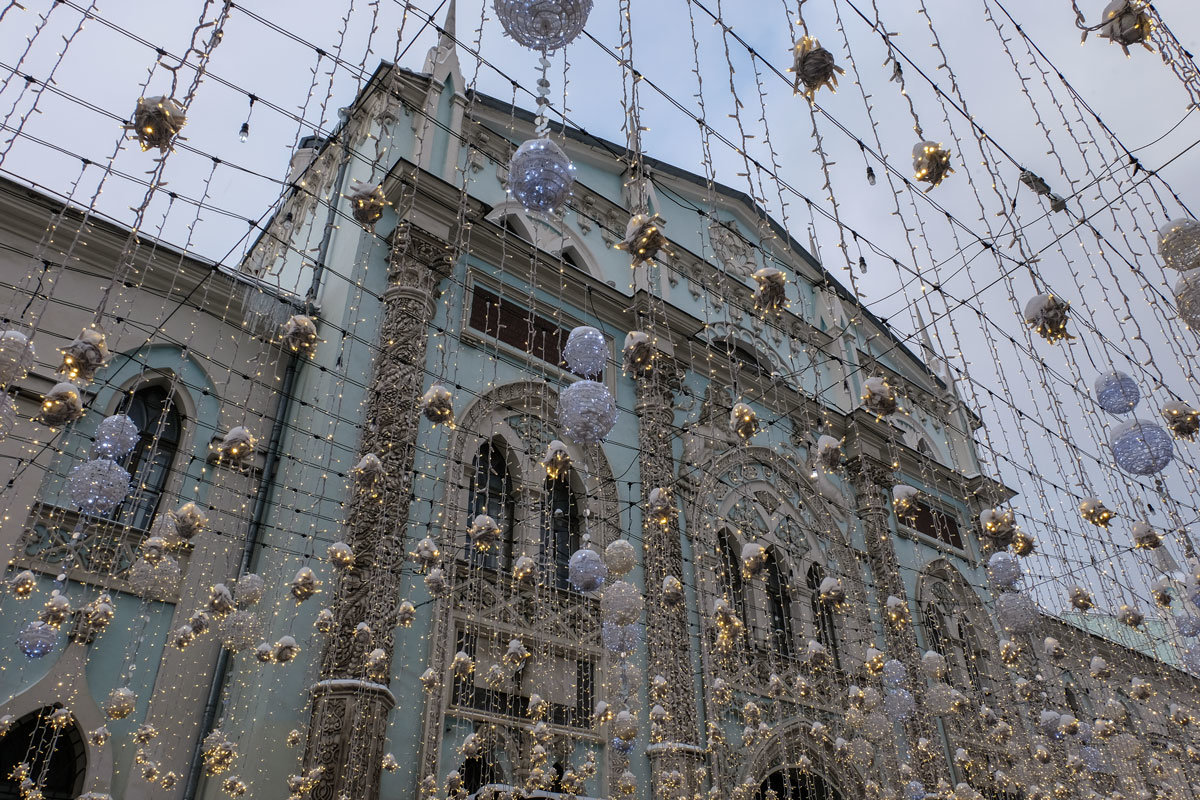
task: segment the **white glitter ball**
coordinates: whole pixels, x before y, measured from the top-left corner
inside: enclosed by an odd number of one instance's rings
[[[130,474],[110,458],[96,458],[74,467],[68,476],[68,487],[73,503],[85,513],[104,515],[115,508],[130,492]]]
[[[118,414],[106,418],[98,425],[92,445],[92,452],[95,457],[115,459],[128,454],[137,444],[140,437],[140,432],[136,424],[131,418],[123,414]]]
[[[593,377],[601,375],[607,360],[608,351],[606,339],[599,330],[590,326],[579,326],[571,331],[562,352],[563,358],[572,372],[584,377]]]
[[[628,625],[638,621],[644,606],[644,599],[636,587],[624,581],[615,581],[605,589],[601,602],[602,617],[606,621],[621,625]]]
[[[590,592],[598,590],[603,585],[609,570],[598,552],[584,548],[576,551],[568,561],[568,580],[577,591],[584,592]]]
[[[1169,464],[1173,456],[1173,439],[1167,431],[1155,423],[1143,420],[1133,419],[1114,427],[1110,432],[1109,443],[1118,466],[1125,471],[1137,475],[1150,475],[1160,472]]]
[[[1140,399],[1140,391],[1136,382],[1128,375],[1119,371],[1112,371],[1099,376],[1094,383],[1094,391],[1098,404],[1106,411],[1113,414],[1123,414],[1131,412],[1136,406]]]
[[[550,215],[556,214],[563,208],[571,194],[574,182],[574,168],[566,154],[549,138],[538,138],[525,141],[515,152],[509,165],[508,190],[527,210]]]
[[[571,438],[580,443],[599,443],[610,433],[616,422],[617,410],[614,399],[606,386],[592,380],[580,380],[567,387],[561,395],[559,413],[564,432]]]

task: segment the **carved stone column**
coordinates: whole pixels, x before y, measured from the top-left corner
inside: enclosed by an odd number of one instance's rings
[[[648,679],[660,674],[666,678],[666,692],[651,698],[651,705],[662,704],[668,718],[654,727],[648,753],[654,774],[659,778],[677,770],[684,781],[678,786],[660,786],[656,780],[650,796],[671,796],[681,791],[694,791],[694,773],[705,757],[699,743],[687,609],[685,604],[671,605],[663,600],[663,579],[670,575],[682,580],[683,558],[678,518],[674,508],[665,521],[647,518],[645,512],[650,491],[660,487],[669,489],[675,485],[675,465],[673,453],[674,394],[677,387],[677,370],[671,357],[659,351],[651,368],[637,376],[636,412],[639,423],[638,441],[643,515],[644,567],[647,623]]]
[[[896,556],[889,523],[891,490],[895,482],[890,465],[859,455],[848,463],[847,469],[855,490],[856,514],[863,523],[867,559],[872,575],[880,613],[884,613],[884,627],[887,656],[901,661],[907,668],[917,711],[905,725],[913,755],[913,767],[929,789],[933,789],[938,778],[950,778],[949,772],[934,724],[925,709],[925,686],[920,660],[921,655],[915,632],[915,620]],[[888,596],[896,596],[909,611],[910,620],[895,624],[886,617],[884,602]],[[934,744],[927,752],[915,752],[917,742],[923,738]]]
[[[310,796],[315,800],[369,800],[378,797],[387,715],[395,701],[388,688],[389,678],[369,679],[364,666],[365,654],[379,647],[390,660],[381,674],[389,675],[405,554],[404,540],[412,495],[413,467],[429,325],[434,312],[436,286],[449,273],[450,261],[447,243],[403,223],[394,236],[379,334],[379,350],[367,390],[361,452],[377,454],[385,472],[370,492],[357,492],[349,499],[344,538],[354,551],[355,563],[338,581],[332,606],[335,621],[322,654],[320,680],[312,688],[312,706],[304,769],[322,768],[320,781]]]

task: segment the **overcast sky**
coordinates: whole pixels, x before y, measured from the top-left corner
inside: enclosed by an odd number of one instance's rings
[[[964,223],[957,238],[937,206],[906,194],[900,201],[911,227],[916,207],[927,227],[914,232],[914,260],[878,163],[879,185],[869,187],[857,139],[877,147],[852,67],[857,67],[873,106],[883,151],[898,171],[910,175],[914,127],[877,35],[852,9],[873,16],[872,0],[807,0],[808,27],[847,70],[837,95],[822,91],[817,100],[830,116],[818,119],[842,220],[888,255],[862,247],[871,272],[858,277],[866,306],[906,335],[916,329],[911,309],[920,291],[910,272],[892,266],[890,256],[921,270],[966,307],[934,298],[938,345],[952,354],[960,343],[976,387],[961,390],[983,415],[991,441],[1008,454],[995,467],[1022,495],[1017,505],[1045,526],[1037,534],[1069,559],[1095,557],[1109,577],[1124,582],[1130,561],[1110,558],[1129,543],[1126,534],[1081,529],[1071,493],[1080,493],[1069,448],[1055,438],[1066,434],[1088,452],[1106,457],[1101,437],[1106,426],[1073,391],[1112,364],[1135,373],[1149,397],[1144,415],[1152,417],[1172,393],[1200,405],[1189,359],[1198,346],[1194,335],[1166,322],[1174,310],[1145,300],[1170,291],[1145,239],[1163,219],[1119,205],[1117,220],[1101,212],[1097,223],[1122,254],[1104,262],[1090,233],[1080,245],[1065,214],[1046,219],[1042,204],[1022,189],[1015,216],[1004,219],[969,129],[955,110],[946,111],[913,67],[904,69],[926,135],[954,149],[956,173],[928,197]],[[296,140],[332,123],[377,63],[395,56],[403,6],[395,0],[244,0],[232,16],[189,113],[185,147],[170,156],[165,176],[176,201],[159,192],[142,228],[213,259],[236,263],[248,241],[246,219],[258,219],[277,197]],[[129,117],[159,48],[176,55],[184,50],[203,3],[199,0],[158,3],[106,0],[60,59],[63,36],[71,37],[89,0],[27,0],[0,21],[0,65],[43,80],[54,70],[56,92],[41,95],[37,114],[24,120],[35,95],[22,78],[10,79],[0,95],[2,174],[88,204],[121,136],[119,118]],[[1130,56],[1093,34],[1082,47],[1069,0],[1001,0],[1078,93],[1150,170],[1172,160],[1160,173],[1188,206],[1200,209],[1200,147],[1176,157],[1200,138],[1200,113],[1188,114],[1188,95],[1156,55],[1137,47]],[[1074,139],[1102,138],[1099,152],[1088,142],[1083,150],[1096,172],[1113,150],[1093,119],[1081,120],[1063,85],[1051,73],[1049,93],[1007,20],[1004,27],[1051,140],[1042,133],[996,31],[984,15],[985,0],[924,0],[971,114],[1004,153],[1043,176],[1058,194],[1071,194],[1058,160],[1082,189],[1090,179]],[[649,81],[641,87],[646,151],[679,166],[704,173],[699,127],[649,84],[698,114],[688,2],[633,0],[634,62]],[[768,133],[785,183],[830,210],[806,102],[765,66],[760,70],[767,128],[751,60],[743,46],[729,39],[729,55],[752,153],[769,165]],[[1104,334],[1086,334],[1070,349],[1033,343],[1047,367],[1036,366],[1015,309],[1034,292],[1026,275],[1000,281],[994,258],[968,246],[990,227],[1010,233],[1020,224],[1032,252],[1064,235],[1064,254],[1051,247],[1036,269]],[[599,0],[587,28],[601,45],[584,38],[569,49],[567,121],[609,140],[621,140],[623,75],[609,51],[619,43],[617,4]],[[790,66],[790,39],[783,0],[703,0],[753,49],[781,71]],[[484,66],[460,52],[464,71],[486,94],[511,98],[510,76],[532,88],[538,59],[504,37],[488,6],[481,36]],[[730,89],[730,66],[719,26],[693,5],[708,121],[734,143],[741,141]],[[813,241],[831,272],[851,283],[834,226],[818,218],[812,231],[805,203],[766,177],[753,185],[800,242]],[[875,0],[896,45],[950,93],[919,0]],[[151,156],[126,143],[115,159],[96,208],[126,222],[146,190],[134,182],[154,166]],[[401,65],[418,70],[436,34],[422,22],[441,0],[420,0],[404,25]],[[1155,5],[1187,48],[1200,48],[1200,7],[1192,0],[1160,0]],[[1088,487],[1132,513],[1138,491],[1121,475],[1088,465]],[[742,160],[715,139],[711,167],[719,181],[747,191]],[[474,47],[483,8],[479,0],[459,0],[457,37]],[[1173,465],[1166,485],[1190,507],[1195,477]],[[1099,186],[1108,200],[1128,186],[1129,176],[1121,171]],[[171,75],[159,67],[145,94],[167,93]],[[999,155],[1000,178],[1015,191],[1018,169]],[[552,97],[562,98],[562,57],[551,70]],[[239,143],[238,130],[250,110],[248,94],[256,95],[247,143]],[[1101,209],[1096,190],[1088,187],[1074,208]],[[1050,582],[1043,603],[1058,608],[1063,587]],[[840,8],[854,58],[852,66],[835,19]],[[1093,22],[1107,0],[1079,0]],[[1158,499],[1150,495],[1151,519],[1165,523]],[[197,216],[194,204],[206,191],[212,209]],[[340,56],[343,66],[316,55],[314,47]],[[1106,587],[1108,579],[1085,571],[1081,578]],[[46,22],[26,56],[26,38]],[[93,162],[77,186],[83,156]],[[532,97],[521,90],[516,101],[532,108]],[[1011,393],[1003,402],[989,400],[988,392]],[[1063,494],[1028,471],[1069,489]],[[1130,314],[1143,338],[1132,340]],[[1153,385],[1159,371],[1170,391]],[[970,264],[954,256],[966,245]],[[1139,585],[1150,571],[1134,567]],[[964,142],[959,154],[950,126]],[[1126,599],[1113,588],[1109,602]]]

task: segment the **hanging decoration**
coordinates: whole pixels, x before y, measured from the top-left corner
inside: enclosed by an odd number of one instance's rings
[[[802,83],[805,97],[812,100],[821,88],[828,87],[832,93],[836,93],[839,75],[845,75],[845,70],[838,66],[832,53],[820,45],[816,38],[804,35],[796,45],[793,52],[794,58],[791,70],[795,75],[794,91],[800,92]]]
[[[526,140],[515,152],[509,165],[508,191],[527,211],[552,216],[560,214],[571,196],[574,182],[574,165],[558,145],[547,137]]]
[[[615,401],[605,384],[590,380],[579,380],[567,387],[561,394],[559,405],[560,421],[564,432],[570,439],[583,444],[594,444],[602,442],[612,430],[617,421],[617,410]]]
[[[23,332],[9,329],[0,333],[0,384],[9,385],[26,377],[35,364],[36,358],[33,344]]]
[[[1024,318],[1027,324],[1040,336],[1052,344],[1065,340],[1075,339],[1066,329],[1069,319],[1070,304],[1052,294],[1044,293],[1036,295],[1027,302],[1024,311]]]
[[[914,179],[928,184],[927,192],[940,185],[948,175],[954,172],[951,162],[951,153],[940,144],[930,141],[922,141],[913,148],[913,167],[915,172]]]
[[[640,331],[632,331],[627,334],[622,350],[623,368],[626,374],[638,376],[651,369],[654,358],[654,348],[649,335]]]
[[[48,393],[44,396],[39,417],[42,423],[52,428],[61,427],[75,421],[83,415],[83,405],[80,393],[75,384],[67,382],[61,382],[54,385]]]
[[[1200,433],[1200,412],[1183,401],[1173,401],[1163,406],[1162,415],[1170,431],[1176,438],[1194,443],[1197,433]]]
[[[786,275],[778,269],[771,267],[765,267],[756,271],[753,275],[757,285],[753,293],[753,300],[756,310],[763,314],[773,313],[787,307],[786,290]]]
[[[373,185],[356,180],[351,183],[350,192],[346,195],[351,205],[351,212],[355,220],[359,222],[365,230],[373,232],[374,226],[382,217],[389,204],[381,184]]]
[[[96,372],[108,362],[110,354],[104,332],[94,327],[84,328],[77,338],[61,350],[63,360],[58,372],[74,383],[91,381],[95,376]]]
[[[439,383],[435,383],[420,397],[420,409],[425,418],[435,426],[442,425],[453,428],[454,422],[453,395],[447,388]]]
[[[662,231],[667,223],[656,214],[642,213],[635,213],[628,222],[623,240],[614,245],[615,249],[624,250],[630,253],[632,267],[636,268],[648,262],[653,262],[661,252],[671,255],[668,249],[669,242]]]
[[[1135,381],[1126,374],[1119,371],[1113,371],[1100,375],[1096,380],[1093,387],[1097,402],[1101,408],[1111,414],[1119,415],[1131,412],[1137,406],[1140,399],[1140,392]]]
[[[730,427],[733,432],[744,441],[748,440],[758,433],[760,426],[757,414],[750,406],[739,401],[733,406],[730,416]]]
[[[495,12],[506,33],[525,48],[543,53],[558,50],[573,42],[584,29],[593,5],[592,0],[494,0]]]
[[[310,316],[299,314],[290,316],[281,327],[281,343],[288,350],[295,353],[309,353],[314,350],[319,341],[316,324]]]
[[[164,154],[171,150],[173,143],[187,121],[185,109],[173,99],[163,96],[139,97],[131,122],[125,128],[133,133],[143,152],[155,147]]]
[[[586,378],[594,378],[602,374],[607,360],[608,351],[606,337],[597,329],[590,326],[581,326],[572,329],[562,350],[563,357],[569,369],[577,375]]]
[[[1109,436],[1109,444],[1116,462],[1121,469],[1135,475],[1151,475],[1161,472],[1172,460],[1174,447],[1171,435],[1155,423],[1138,419],[1133,419],[1112,427]]]

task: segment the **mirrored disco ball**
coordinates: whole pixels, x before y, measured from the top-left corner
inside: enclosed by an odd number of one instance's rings
[[[58,639],[58,632],[52,627],[38,620],[30,621],[20,632],[17,637],[17,646],[28,659],[37,659],[46,655],[56,646]]]
[[[568,564],[568,579],[570,583],[578,592],[590,592],[598,590],[603,584],[607,575],[607,567],[600,554],[593,550],[584,548],[577,551],[570,558]]]
[[[1124,471],[1137,475],[1150,475],[1160,472],[1169,464],[1173,456],[1173,441],[1171,435],[1156,423],[1135,419],[1116,426],[1110,432],[1109,442],[1116,463]]]
[[[602,374],[607,358],[607,345],[603,334],[596,328],[589,326],[578,326],[571,331],[562,352],[563,357],[571,371],[583,377],[593,377]]]
[[[642,626],[637,623],[622,625],[605,621],[602,625],[602,639],[606,649],[619,655],[627,655],[633,652],[641,642],[642,636]]]
[[[1159,231],[1158,242],[1158,250],[1166,267],[1183,272],[1200,266],[1200,221],[1184,218],[1171,221]]]
[[[109,458],[97,458],[74,467],[68,476],[68,487],[72,500],[84,513],[105,514],[112,510],[128,495],[130,488],[130,474]]]
[[[1200,269],[1194,269],[1182,274],[1176,283],[1174,291],[1177,311],[1180,318],[1190,327],[1194,329],[1200,329]]]
[[[538,138],[525,141],[515,152],[509,165],[508,190],[527,210],[552,215],[558,213],[566,203],[572,191],[574,168],[565,153],[550,138]]]
[[[614,399],[606,386],[592,380],[580,380],[565,389],[561,395],[559,413],[560,421],[567,436],[580,443],[599,443],[610,433],[617,419],[617,408]]]
[[[593,5],[592,0],[495,0],[494,6],[497,17],[508,35],[524,47],[539,51],[551,51],[559,49],[573,41],[583,30]]]
[[[1140,399],[1140,391],[1135,381],[1128,375],[1119,371],[1113,371],[1099,376],[1094,383],[1094,391],[1098,404],[1106,411],[1113,414],[1123,414],[1131,412],[1136,406]]]
[[[105,418],[97,427],[92,448],[93,455],[97,457],[116,459],[128,454],[136,445],[140,437],[140,432],[136,424],[131,418],[123,414],[118,414]]]

